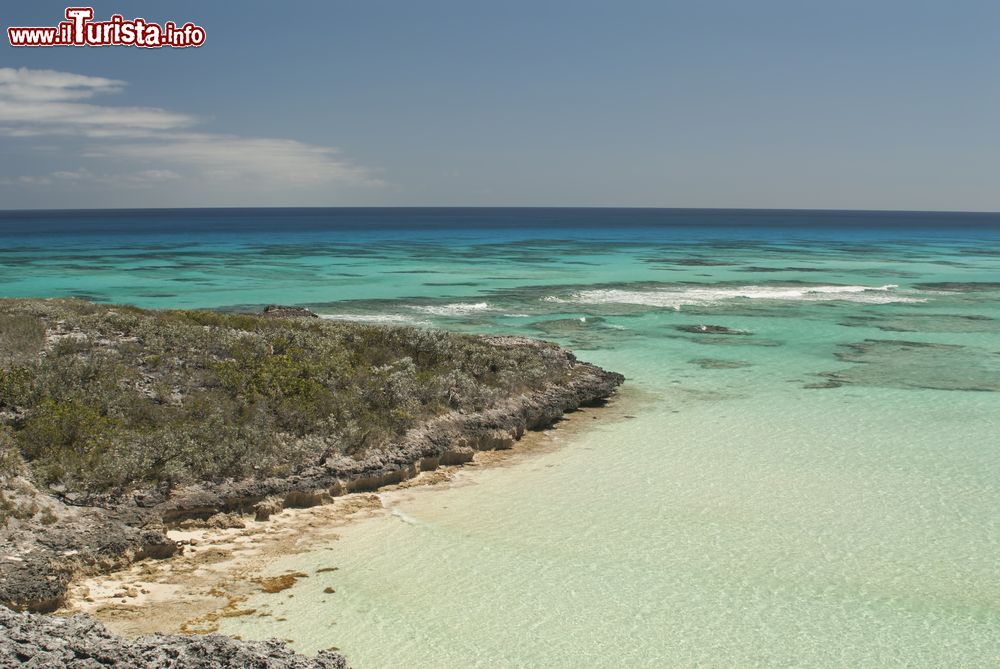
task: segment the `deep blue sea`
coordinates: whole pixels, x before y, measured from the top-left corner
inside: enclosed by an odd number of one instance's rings
[[[306,305],[327,319],[530,335],[555,341],[629,378],[620,398],[590,425],[551,433],[552,447],[503,467],[457,473],[452,484],[383,495],[384,512],[345,528],[341,541],[291,555],[269,569],[311,573],[290,590],[249,601],[258,614],[222,619],[223,631],[247,637],[284,637],[305,653],[337,645],[356,667],[789,667],[996,667],[1000,659],[1000,215],[890,212],[603,209],[235,209],[0,213],[0,296],[77,297],[154,308],[248,309],[271,303]]]

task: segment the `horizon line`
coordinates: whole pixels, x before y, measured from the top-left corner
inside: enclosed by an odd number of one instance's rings
[[[783,213],[856,213],[879,214],[952,214],[975,215],[1000,215],[1000,210],[920,209],[894,209],[882,208],[872,209],[805,207],[695,207],[673,206],[616,205],[286,205],[249,206],[229,205],[208,206],[144,207],[90,207],[22,208],[0,209],[0,215],[36,213],[103,212],[146,212],[251,210],[257,211],[300,210],[495,210],[499,209],[520,210],[623,210],[656,211],[776,212]]]

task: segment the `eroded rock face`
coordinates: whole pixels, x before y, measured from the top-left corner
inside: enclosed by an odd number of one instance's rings
[[[53,611],[62,606],[68,584],[78,575],[104,572],[126,566],[132,561],[147,558],[161,559],[172,556],[177,550],[177,545],[166,536],[162,525],[153,513],[127,509],[120,511],[62,506],[56,515],[15,521],[0,534],[0,604],[17,609],[44,613]]]
[[[348,669],[345,659],[339,654],[325,650],[313,658],[297,654],[280,641],[242,641],[219,635],[147,635],[132,639],[126,639],[112,634],[98,622],[84,615],[62,618],[15,612],[0,606],[0,667],[19,666],[45,668],[91,669],[108,666],[124,669],[145,669],[151,667],[167,669],[241,669],[251,667],[267,667],[271,669]]]
[[[244,512],[263,520],[287,507],[307,507],[329,502],[334,497],[353,492],[363,492],[398,483],[443,465],[461,464],[470,461],[476,451],[508,449],[528,430],[544,429],[557,421],[567,412],[601,403],[611,396],[625,379],[620,374],[609,372],[587,363],[575,362],[574,376],[563,384],[551,384],[540,390],[504,400],[488,410],[473,413],[453,412],[442,415],[410,431],[398,442],[360,460],[338,453],[289,477],[247,480],[220,484],[204,484],[177,491],[151,507],[168,526],[192,518],[206,519],[220,513]],[[505,337],[491,343],[501,346],[549,345],[523,338]]]

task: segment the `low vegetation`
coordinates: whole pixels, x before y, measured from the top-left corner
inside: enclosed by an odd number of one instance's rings
[[[138,487],[206,480],[283,475],[335,452],[358,457],[389,442],[420,421],[449,410],[480,410],[505,397],[563,379],[570,372],[567,360],[559,351],[542,347],[496,347],[477,337],[412,328],[390,328],[307,318],[277,318],[199,311],[146,311],[126,306],[101,306],[78,300],[0,300],[0,479],[26,473],[38,486],[75,495],[118,495]]]

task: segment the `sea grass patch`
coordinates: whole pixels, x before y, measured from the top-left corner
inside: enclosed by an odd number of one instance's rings
[[[863,315],[847,316],[839,321],[840,325],[847,327],[871,327],[887,332],[973,333],[1000,333],[1000,320],[977,314],[896,313],[883,315]]]
[[[913,287],[923,290],[928,290],[965,293],[966,292],[1000,292],[1000,282],[923,282],[921,283],[915,283]]]
[[[773,339],[754,337],[734,337],[726,335],[720,335],[706,336],[702,335],[685,339],[701,345],[730,347],[746,346],[763,347],[777,347],[782,345],[782,342]]]
[[[691,364],[693,364],[703,369],[737,369],[751,367],[752,363],[740,360],[730,360],[714,358],[697,358],[687,361]]]
[[[991,392],[1000,391],[1000,355],[976,347],[895,339],[867,339],[863,341],[842,346],[836,355],[838,359],[852,365],[844,369],[820,373],[822,380],[808,384],[808,388],[833,388],[846,385],[914,389]]]

